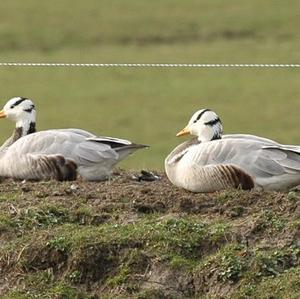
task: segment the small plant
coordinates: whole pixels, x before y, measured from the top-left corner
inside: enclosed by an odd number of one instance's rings
[[[70,243],[69,239],[63,236],[61,236],[56,238],[55,238],[48,241],[46,245],[57,250],[59,250],[63,252],[65,252],[69,250],[71,244]]]
[[[256,257],[259,270],[256,276],[276,276],[281,273],[288,269],[297,264],[300,256],[300,250],[298,247],[292,246],[288,248],[283,250],[277,250],[270,253],[259,253]]]
[[[246,262],[240,254],[241,247],[237,246],[238,247],[229,248],[221,255],[220,264],[219,263],[220,270],[218,274],[219,278],[223,281],[229,280],[230,281],[234,282],[240,279],[244,270],[245,270],[246,266]]]
[[[284,229],[285,225],[285,224],[284,220],[274,213],[270,211],[267,211],[265,215],[266,219],[266,220],[270,226],[274,228],[277,231],[282,231]]]
[[[293,201],[297,201],[298,197],[297,199],[297,195],[295,191],[292,191],[288,192],[287,196],[288,200]]]
[[[67,215],[67,210],[63,208],[52,206],[45,205],[47,206],[42,206],[38,208],[31,208],[23,210],[21,214],[17,217],[16,221],[20,228],[45,227],[51,227],[59,224],[67,220],[68,216]]]
[[[69,278],[71,282],[72,281],[74,283],[78,283],[80,280],[81,276],[81,272],[77,270],[73,271],[73,272],[69,274]]]
[[[241,275],[240,274],[242,270],[242,265],[239,258],[236,256],[232,255],[230,256],[226,256],[222,257],[221,262],[221,271],[219,272],[219,276],[223,281],[228,280],[236,281]]]

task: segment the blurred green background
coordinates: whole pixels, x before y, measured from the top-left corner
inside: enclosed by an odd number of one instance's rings
[[[299,39],[300,15],[300,2],[295,0],[233,1],[215,0],[151,0],[100,0],[73,1],[69,0],[37,1],[33,0],[19,1],[0,1],[0,40],[1,62],[67,62],[90,63],[293,63],[300,63]],[[273,138],[280,142],[300,144],[299,114],[300,106],[300,69],[188,69],[78,68],[2,68],[0,69],[1,105],[5,104],[8,98],[15,96],[25,96],[34,99],[38,110],[38,129],[69,127],[80,127],[101,135],[120,137],[151,145],[151,149],[138,152],[120,165],[124,167],[137,169],[141,168],[162,169],[164,159],[174,146],[184,140],[175,138],[175,133],[182,128],[197,109],[210,107],[222,117],[225,133],[249,133]],[[14,125],[2,119],[0,141],[4,141],[12,131]]]

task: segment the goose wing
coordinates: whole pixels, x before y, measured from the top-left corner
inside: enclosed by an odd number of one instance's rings
[[[34,153],[37,154],[59,154],[65,157],[74,160],[75,164],[86,166],[96,163],[104,163],[112,165],[122,159],[124,150],[134,147],[131,152],[136,149],[145,146],[136,145],[136,146],[129,141],[122,139],[107,137],[98,137],[86,131],[78,129],[59,129],[57,130],[52,130],[42,131],[22,137],[9,147],[9,151],[20,154]]]
[[[34,154],[59,154],[75,161],[76,164],[87,165],[91,163],[99,163],[104,160],[110,159],[113,160],[117,160],[118,156],[116,152],[108,145],[94,142],[87,139],[93,137],[87,136],[80,131],[68,130],[48,130],[46,131],[42,131],[22,137],[9,147],[9,152],[15,152],[15,154],[25,154],[29,153]]]
[[[208,165],[227,164],[235,165],[254,177],[268,177],[276,175],[280,175],[286,173],[294,173],[300,171],[300,148],[291,148],[275,144],[271,145],[260,140],[251,139],[244,138],[240,139],[236,138],[228,138],[200,144],[197,147],[191,148],[190,152],[187,156],[192,162],[203,166]]]
[[[52,129],[47,131],[51,131],[63,133],[67,133],[76,134],[86,138],[90,138],[95,137],[97,136],[85,130],[80,129],[76,128],[65,128],[61,129]]]
[[[261,142],[265,144],[274,145],[280,145],[277,142],[270,139],[254,135],[248,134],[227,134],[222,136],[222,139],[240,139],[250,141],[256,141]]]
[[[259,142],[264,145],[264,148],[275,148],[273,149],[279,148],[288,151],[292,151],[298,153],[300,153],[300,146],[292,145],[283,145],[273,140],[266,138],[258,136],[246,134],[226,134],[228,135],[223,135],[222,139],[240,139],[244,140],[251,141]]]

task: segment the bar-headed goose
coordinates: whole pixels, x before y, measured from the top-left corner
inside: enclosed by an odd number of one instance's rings
[[[132,153],[139,149],[148,147],[140,144],[135,144],[127,140],[117,138],[98,136],[86,131],[79,129],[57,129],[35,132],[35,108],[33,102],[26,98],[17,97],[9,100],[0,113],[0,117],[6,117],[16,122],[16,128],[12,137],[6,141],[0,152],[0,162],[9,168],[12,162],[18,167],[22,167],[17,158],[24,155],[58,155],[64,157],[67,161],[72,160],[77,166],[78,174],[83,178],[87,180],[104,180],[108,178],[112,171],[112,167]],[[3,171],[0,166],[0,175],[4,176]]]
[[[179,136],[189,134],[197,136],[181,144],[174,149],[165,160],[165,170],[170,181],[177,186],[195,192],[211,192],[233,187],[235,188],[250,189],[255,188],[265,190],[286,190],[292,187],[300,184],[300,146],[288,145],[282,145],[272,140],[256,136],[239,134],[222,136],[222,124],[217,114],[209,109],[203,109],[194,113],[187,126],[176,135]]]

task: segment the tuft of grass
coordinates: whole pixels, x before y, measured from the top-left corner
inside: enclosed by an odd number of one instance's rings
[[[18,188],[12,192],[1,192],[0,197],[0,202],[18,202],[22,200],[23,198],[22,194]]]
[[[43,229],[52,228],[61,225],[61,224],[72,223],[83,225],[95,224],[96,225],[105,221],[108,216],[104,214],[102,215],[94,214],[93,209],[85,205],[81,204],[80,206],[73,209],[68,209],[64,206],[60,205],[56,205],[46,204],[43,203],[36,206],[32,206],[28,208],[22,209],[15,215],[9,215],[6,213],[0,213],[0,231],[15,230],[19,234],[23,234],[26,230],[38,229],[42,230]]]
[[[71,222],[77,223],[83,225],[89,224],[93,216],[93,213],[92,208],[87,205],[82,204],[76,209],[71,217]]]
[[[10,299],[31,299],[38,298],[47,299],[60,298],[71,299],[75,298],[82,299],[86,299],[91,298],[83,292],[78,291],[78,290],[65,282],[61,281],[56,281],[52,273],[48,271],[44,271],[42,272],[34,273],[26,277],[25,284],[28,290],[20,290],[16,289],[11,291],[6,295],[1,298]]]
[[[82,227],[79,231],[78,225],[70,224],[61,225],[54,233],[58,235],[72,244],[73,251],[81,247],[83,243],[84,245],[101,243],[122,246],[138,241],[138,243],[146,244],[156,251],[167,252],[170,250],[188,256],[196,254],[198,247],[201,247],[203,241],[207,233],[207,225],[200,222],[193,222],[183,218],[179,219],[175,218],[164,220],[154,220],[142,219],[138,222],[133,224],[105,224],[97,226],[88,226]]]
[[[171,258],[169,263],[171,267],[172,268],[176,270],[182,270],[191,271],[198,265],[199,261],[200,260],[188,258],[178,255],[174,254],[171,256]]]
[[[217,197],[216,197],[219,202],[223,204],[224,203],[229,202],[234,199],[235,199],[237,195],[240,192],[234,189],[229,189],[227,190],[226,190],[219,192]]]
[[[219,222],[211,225],[209,230],[210,238],[212,241],[216,241],[225,237],[230,233],[231,226],[229,223],[225,223]]]
[[[134,275],[138,273],[143,274],[147,268],[148,262],[147,256],[144,255],[143,251],[137,248],[133,248],[125,253],[124,257],[123,257],[121,262],[115,275],[110,278],[106,281],[106,285],[111,288],[122,287],[127,282],[126,288],[131,292],[136,288],[137,281]]]
[[[291,222],[290,226],[298,229],[299,231],[300,229],[300,218],[298,219],[297,219],[292,222]]]
[[[254,298],[269,299],[270,295],[274,298],[296,299],[299,298],[300,290],[300,272],[299,267],[293,267],[279,274],[275,277],[271,276],[265,277],[258,283],[250,283],[244,285],[231,297],[235,299],[250,298]]]
[[[0,215],[0,233],[10,231],[15,227],[15,223],[14,222],[11,218],[10,216],[5,213],[1,212]]]
[[[127,282],[128,278],[130,274],[130,269],[126,266],[122,265],[120,268],[119,272],[113,277],[108,279],[107,281],[107,285],[111,287],[115,287],[120,286]]]

